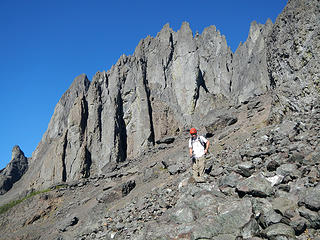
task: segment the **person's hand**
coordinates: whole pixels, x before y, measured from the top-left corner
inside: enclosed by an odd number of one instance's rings
[[[204,154],[207,154],[207,149],[205,149],[204,152]]]

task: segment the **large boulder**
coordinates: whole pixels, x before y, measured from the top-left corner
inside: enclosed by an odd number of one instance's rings
[[[319,185],[316,187],[307,189],[303,197],[299,202],[299,203],[304,205],[311,210],[315,211],[319,211],[320,209],[320,185]]]
[[[270,182],[261,174],[256,174],[258,175],[253,175],[250,177],[242,180],[237,184],[236,189],[239,193],[240,195],[244,195],[246,194],[251,195],[257,197],[264,197],[271,196],[274,192],[273,187],[272,187]]]

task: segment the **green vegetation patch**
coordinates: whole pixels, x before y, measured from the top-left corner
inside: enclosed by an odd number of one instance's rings
[[[39,194],[44,193],[51,191],[51,189],[45,189],[47,190],[37,191],[33,192],[28,195],[27,196],[23,198],[18,200],[14,200],[2,206],[0,206],[0,214],[2,214],[24,201],[34,196]]]

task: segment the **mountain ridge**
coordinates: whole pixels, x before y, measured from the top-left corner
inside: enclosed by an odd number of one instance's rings
[[[139,154],[141,143],[144,149],[153,144],[166,134],[174,135],[193,121],[191,116],[200,114],[204,117],[207,113],[199,107],[204,101],[212,105],[216,104],[215,98],[229,99],[230,95],[233,69],[242,69],[241,65],[232,65],[232,53],[226,42],[225,38],[212,26],[205,29],[202,34],[193,36],[189,23],[184,22],[179,30],[175,33],[167,23],[155,38],[149,37],[141,40],[132,56],[122,55],[114,66],[106,72],[98,72],[90,83],[83,74],[77,77],[57,105],[47,130],[38,146],[30,159],[30,164],[39,158],[46,162],[40,171],[40,178],[30,185],[37,187],[44,185],[46,187],[59,181],[66,181],[66,177],[73,179],[80,177],[72,174],[68,177],[67,172],[87,172],[83,175],[89,175],[88,170],[78,168],[96,167],[97,174],[104,166],[100,159],[101,150],[95,148],[91,150],[87,143],[98,140],[95,145],[101,145],[100,149],[110,149],[103,154],[107,159],[102,162],[106,164],[113,159],[124,159],[128,156]],[[107,137],[105,141],[101,141],[104,133],[102,129],[103,120],[100,112],[105,104],[115,107],[106,115],[113,115],[112,119],[105,117],[105,121],[115,122],[113,137]],[[143,107],[140,116],[132,122],[143,121],[143,128],[130,130],[132,113],[132,109],[123,109],[133,101],[137,100],[141,102],[135,104],[135,109]],[[250,35],[260,35],[260,27],[253,22],[248,38],[252,47],[255,43]],[[166,128],[170,125],[170,133],[153,126],[153,119],[161,119]],[[69,143],[68,139],[75,137],[78,146],[65,149]],[[79,113],[82,120],[68,119],[71,111]],[[78,128],[75,133],[65,130],[70,127]],[[236,96],[241,96],[238,87],[232,87],[233,92],[239,92]],[[139,131],[139,137],[134,134],[129,134],[130,131]],[[165,115],[157,114],[167,108]],[[77,165],[75,170],[65,169]],[[81,125],[90,128],[91,130],[82,129]],[[138,146],[133,139],[140,139]],[[83,100],[77,100],[76,98],[83,95]],[[64,158],[69,156],[73,159],[65,160]],[[246,55],[246,49],[240,53]],[[213,46],[207,47],[208,41]],[[98,119],[91,120],[91,115]],[[94,133],[92,137],[88,132]],[[109,142],[104,148],[105,142]],[[252,75],[257,71],[253,70]],[[217,55],[212,55],[213,51]],[[264,91],[268,88],[264,86]],[[146,105],[142,102],[146,100]],[[168,123],[169,118],[172,123]],[[156,54],[152,51],[160,53]]]
[[[319,2],[290,0],[274,24],[268,21],[265,26],[252,22],[246,42],[233,54],[227,45],[224,37],[213,27],[206,28],[202,34],[193,34],[188,23],[183,23],[181,29],[175,32],[166,24],[155,38],[149,37],[141,40],[132,56],[122,55],[109,71],[96,73],[90,84],[85,75],[79,76],[59,102],[46,132],[29,162],[28,170],[10,191],[0,197],[4,203],[32,191],[62,185],[64,190],[55,189],[46,197],[29,201],[33,204],[43,201],[51,207],[26,223],[20,232],[34,230],[31,224],[49,224],[44,220],[52,210],[56,215],[49,218],[56,228],[46,232],[50,236],[72,239],[76,236],[83,239],[89,238],[93,233],[100,239],[170,239],[287,239],[307,239],[306,229],[310,230],[313,238],[319,237],[319,208],[317,200],[319,196],[319,137],[317,132],[319,116],[319,96],[318,83],[320,59],[319,52]],[[203,185],[195,184],[189,176],[186,145],[188,130],[192,125],[212,141],[212,154],[207,157],[207,182]],[[2,222],[9,237],[10,221],[6,216]],[[73,211],[67,203],[71,198],[76,198]],[[68,221],[61,227],[57,222],[66,216]],[[82,211],[91,212],[95,212],[85,218]],[[287,201],[288,208],[280,204]],[[89,227],[85,231],[81,226]],[[103,210],[108,205],[108,211]]]

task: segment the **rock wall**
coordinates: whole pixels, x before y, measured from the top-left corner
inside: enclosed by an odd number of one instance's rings
[[[319,96],[320,72],[319,68],[320,60],[320,25],[319,27],[320,18],[319,14],[320,8],[320,2],[316,0],[306,1],[290,0],[284,10],[278,17],[267,41],[267,63],[269,76],[271,83],[275,90],[274,92],[273,111],[270,117],[270,122],[278,122],[282,120],[283,116],[291,112],[295,112],[312,111]]]
[[[233,60],[233,70],[231,90],[232,94],[236,96],[239,102],[243,102],[247,100],[251,97],[257,96],[262,94],[270,89],[270,83],[268,74],[267,70],[266,55],[267,49],[266,44],[267,38],[271,30],[273,25],[271,21],[272,20],[268,20],[265,25],[258,24],[254,21],[251,25],[248,38],[244,44],[240,44],[235,53]]]
[[[184,22],[179,31],[174,32],[167,23],[155,38],[149,37],[141,40],[132,56],[121,56],[117,63],[107,72],[97,72],[90,84],[84,74],[77,77],[71,87],[64,95],[57,105],[47,131],[32,157],[32,162],[36,165],[30,173],[27,181],[32,188],[47,187],[54,183],[71,181],[83,177],[102,174],[108,171],[113,163],[123,161],[128,158],[134,158],[163,138],[180,134],[192,125],[196,125],[210,110],[231,100],[232,53],[226,42],[225,38],[212,26],[204,30],[202,34],[194,36],[188,23]]]

